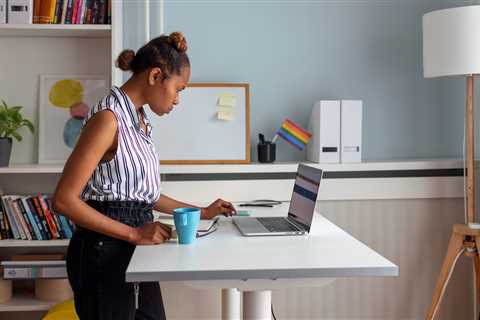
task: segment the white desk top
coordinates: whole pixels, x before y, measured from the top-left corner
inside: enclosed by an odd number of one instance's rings
[[[130,282],[163,281],[216,280],[258,279],[279,279],[335,277],[384,276],[397,276],[399,272],[398,267],[317,213],[314,218],[311,233],[306,236],[278,237],[243,237],[232,223],[230,218],[221,218],[217,231],[205,237],[196,239],[196,243],[189,245],[181,245],[172,241],[158,246],[137,246],[126,272],[126,280]],[[272,208],[256,208],[253,215],[262,216],[277,216],[287,215],[288,203]]]

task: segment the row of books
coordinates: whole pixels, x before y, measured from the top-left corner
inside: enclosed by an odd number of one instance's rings
[[[0,23],[19,24],[111,24],[111,0],[0,0]]]
[[[73,223],[63,215],[55,212],[52,208],[50,196],[39,193],[36,195],[29,196],[11,195],[6,195],[0,196],[0,239],[37,240],[64,239],[70,239],[73,233],[74,227]]]

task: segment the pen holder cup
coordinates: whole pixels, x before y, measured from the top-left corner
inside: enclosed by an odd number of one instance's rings
[[[274,143],[269,142],[266,142],[262,143],[258,143],[257,148],[258,157],[258,161],[262,163],[271,163],[275,161],[276,155],[276,144]]]

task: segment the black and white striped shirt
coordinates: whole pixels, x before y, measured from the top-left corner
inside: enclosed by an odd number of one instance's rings
[[[141,111],[145,120],[147,132],[141,129],[140,122],[135,106],[123,90],[117,87],[112,87],[110,94],[101,100],[97,105],[93,106],[83,123],[83,127],[95,113],[104,110],[111,110],[117,118],[118,128],[118,144],[115,156],[109,161],[100,161],[86,185],[81,195],[83,200],[113,201],[142,201],[150,203],[156,202],[160,196],[161,186],[159,164],[159,158],[156,152],[152,138],[152,126],[142,106]]]

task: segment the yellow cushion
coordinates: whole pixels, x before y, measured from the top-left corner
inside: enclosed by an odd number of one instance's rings
[[[68,300],[55,305],[48,312],[42,319],[43,320],[79,320],[79,319],[75,311],[73,298],[72,300]]]

